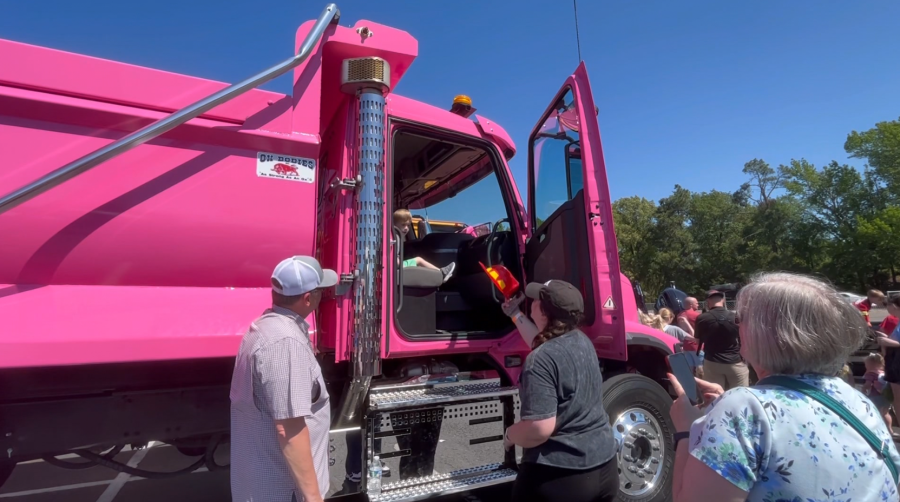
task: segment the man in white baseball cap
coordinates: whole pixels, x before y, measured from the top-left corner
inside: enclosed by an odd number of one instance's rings
[[[295,256],[284,260],[276,266],[271,278],[273,306],[252,324],[243,337],[236,360],[231,386],[231,488],[233,501],[294,501],[321,502],[329,490],[328,454],[328,434],[330,423],[329,395],[308,334],[309,325],[304,319],[318,307],[322,290],[336,285],[338,278],[333,270],[323,269],[315,258],[305,256]]]
[[[273,273],[272,280],[273,292],[286,297],[296,297],[312,291],[332,287],[337,284],[338,278],[335,271],[328,269],[323,269],[315,258],[304,256],[295,256],[284,260],[277,265]],[[307,316],[314,308],[306,312]]]

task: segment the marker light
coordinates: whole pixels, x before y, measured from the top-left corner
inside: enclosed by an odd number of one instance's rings
[[[454,98],[453,103],[455,105],[460,105],[471,106],[472,102],[471,98],[465,95],[458,95]]]
[[[465,95],[458,95],[453,99],[453,103],[450,110],[453,113],[466,118],[470,117],[476,110],[472,105],[472,101],[470,97]]]

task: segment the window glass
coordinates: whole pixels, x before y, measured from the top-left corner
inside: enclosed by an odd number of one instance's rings
[[[583,188],[583,183],[578,113],[572,90],[567,89],[547,118],[543,122],[531,144],[531,154],[533,161],[533,179],[534,187],[533,218],[534,228],[538,228],[546,220],[563,204],[574,197]]]
[[[451,222],[462,223],[471,227],[476,227],[485,223],[489,229],[496,221],[507,217],[507,211],[497,175],[492,171],[484,178],[456,194],[452,197],[419,211],[413,210],[413,213],[427,215],[428,219],[440,222]],[[475,228],[473,232],[479,231]],[[504,223],[504,227],[509,226]]]

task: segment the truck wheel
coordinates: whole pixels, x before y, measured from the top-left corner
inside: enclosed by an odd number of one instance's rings
[[[16,462],[6,461],[0,461],[0,487],[2,487],[8,479],[12,473],[16,465]]]
[[[660,385],[647,377],[631,374],[619,374],[605,381],[603,400],[617,444],[617,459],[619,470],[620,487],[618,500],[624,502],[665,502],[671,500],[671,482],[674,463],[674,452],[672,448],[672,436],[674,429],[668,414],[672,399]]]

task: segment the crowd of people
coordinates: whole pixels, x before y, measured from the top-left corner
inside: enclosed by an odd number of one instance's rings
[[[851,353],[857,351],[872,330],[862,312],[883,301],[893,317],[900,315],[900,298],[886,299],[871,295],[866,306],[848,304],[832,287],[816,279],[792,274],[764,274],[756,278],[739,293],[735,312],[725,308],[725,295],[718,290],[707,293],[705,312],[699,312],[699,302],[690,297],[683,312],[662,311],[644,320],[679,340],[704,378],[682,383],[670,373],[668,379],[675,397],[670,410],[675,455],[671,481],[673,501],[898,501],[898,451],[892,439],[890,408],[900,394],[900,328],[876,336],[884,352],[869,355],[862,393],[840,376]],[[241,342],[231,387],[231,482],[234,501],[321,501],[329,490],[328,431],[330,423],[330,399],[311,343],[305,318],[317,308],[322,290],[337,284],[337,275],[310,257],[296,256],[279,263],[272,276],[272,306],[253,322]],[[503,305],[531,349],[520,378],[521,418],[504,432],[504,448],[524,448],[512,494],[514,501],[609,502],[619,495],[617,444],[603,401],[603,380],[591,340],[579,329],[585,302],[577,288],[563,280],[527,284],[522,294]],[[695,385],[701,399],[693,404],[687,397],[683,385]],[[528,316],[519,310],[526,298],[531,301]],[[750,385],[751,368],[758,381]]]
[[[694,406],[687,398],[681,383],[670,373],[669,380],[677,397],[670,410],[676,454],[672,482],[672,501],[817,501],[822,500],[899,501],[897,466],[900,460],[886,415],[886,400],[871,397],[886,388],[879,370],[886,365],[879,353],[866,360],[872,372],[862,393],[842,377],[848,359],[870,334],[865,317],[830,286],[816,279],[792,274],[765,274],[758,277],[739,294],[735,313],[725,308],[725,294],[716,290],[707,293],[707,311],[699,314],[695,298],[689,298],[684,315],[678,316],[663,308],[656,316],[644,315],[642,320],[678,339],[698,357],[705,378],[694,378],[702,402]],[[505,443],[525,447],[524,465],[514,487],[514,500],[555,501],[614,501],[619,491],[605,474],[616,447],[604,440],[611,430],[597,384],[599,369],[583,360],[591,345],[577,327],[577,314],[556,310],[552,290],[579,292],[560,280],[530,286],[531,318],[539,335],[534,340],[521,381],[522,419],[510,429]],[[889,353],[886,382],[900,376],[900,358]],[[900,332],[878,337],[882,346],[900,348]],[[886,302],[891,314],[900,313],[900,298]],[[750,387],[751,368],[757,382]],[[519,315],[517,324],[527,323]]]

